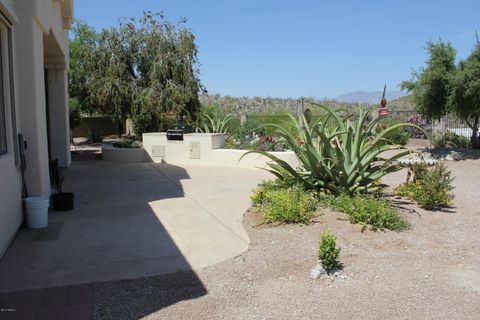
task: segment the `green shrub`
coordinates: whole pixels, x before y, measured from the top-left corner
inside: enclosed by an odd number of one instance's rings
[[[232,137],[227,137],[225,145],[225,147],[223,148],[228,149],[235,149],[237,148],[237,144],[236,140]]]
[[[470,140],[467,138],[456,134],[452,132],[447,132],[443,135],[439,133],[433,134],[431,141],[432,145],[436,148],[469,148],[470,146]]]
[[[265,182],[262,188],[255,190],[251,198],[252,204],[260,209],[266,223],[278,222],[291,223],[303,223],[308,224],[311,220],[317,207],[318,202],[315,194],[308,192],[297,186],[288,186],[285,182],[278,180]]]
[[[250,149],[252,141],[254,140],[256,133],[264,133],[259,127],[262,125],[258,121],[247,118],[247,121],[242,124],[240,124],[235,129],[232,135],[237,142],[237,148],[244,149]]]
[[[408,142],[410,138],[409,134],[406,132],[404,127],[401,127],[389,132],[385,137],[386,140],[391,143],[397,145],[405,146]],[[380,132],[397,123],[395,123],[389,122],[391,123],[381,123],[377,129],[377,132]]]
[[[138,141],[136,141],[132,139],[118,139],[111,144],[116,148],[140,148],[142,147],[142,143]]]
[[[336,237],[330,233],[328,228],[322,233],[319,245],[318,256],[323,267],[326,271],[330,271],[335,267],[339,265],[339,258],[341,249],[337,248],[336,241]]]
[[[253,195],[251,196],[252,204],[255,206],[261,206],[264,200],[263,196],[265,193],[274,192],[281,189],[302,189],[296,182],[296,181],[291,178],[287,177],[287,178],[283,180],[278,178],[270,180],[264,180],[258,188],[253,190]]]
[[[358,194],[351,196],[346,194],[342,194],[336,197],[332,195],[327,195],[323,197],[323,202],[334,209],[347,214],[349,217],[351,222],[360,224],[364,226],[370,225],[372,230],[379,230],[387,229],[395,231],[400,231],[407,228],[407,223],[399,216],[394,208],[392,208],[388,201],[376,197],[372,195]]]
[[[447,206],[453,204],[453,195],[450,193],[453,189],[452,183],[453,179],[449,170],[443,163],[438,163],[433,169],[416,172],[416,177],[415,182],[402,184],[395,189],[395,194],[399,196],[406,197],[417,202],[420,207],[429,210],[439,206]]]
[[[74,98],[69,98],[69,118],[70,130],[72,130],[81,124],[82,116],[80,108],[78,102],[78,100]]]
[[[92,130],[94,131],[89,130],[88,132],[87,139],[89,143],[101,143],[103,140],[103,132],[100,130]]]

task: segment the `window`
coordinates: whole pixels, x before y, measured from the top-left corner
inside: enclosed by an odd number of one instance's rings
[[[15,101],[13,55],[13,44],[11,22],[2,11],[0,14],[0,156],[9,152],[13,152],[16,166],[20,166],[19,154],[17,140],[17,128],[15,106]]]
[[[0,26],[0,76],[1,74],[0,81],[0,155],[7,153],[6,125],[5,116],[5,102],[4,104],[5,96],[3,78],[4,73],[3,70],[3,61],[4,63],[3,56],[3,37],[1,25]]]
[[[17,141],[17,131],[16,110],[15,89],[14,84],[13,53],[13,41],[12,30],[10,27],[8,30],[8,49],[9,81],[10,93],[9,91],[10,97],[10,107],[11,117],[13,142],[16,166],[20,165],[19,147]]]

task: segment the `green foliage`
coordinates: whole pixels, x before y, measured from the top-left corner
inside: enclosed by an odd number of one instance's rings
[[[201,122],[201,126],[200,130],[205,133],[222,133],[226,134],[229,133],[230,128],[229,126],[232,121],[236,119],[231,116],[225,116],[223,117],[213,116],[206,114],[202,114],[200,117]]]
[[[103,140],[103,136],[104,138],[103,132],[100,130],[89,130],[87,136],[87,141],[90,143],[101,143]]]
[[[143,17],[138,19],[134,18],[122,20],[118,26],[96,32],[85,24],[79,22],[74,28],[74,36],[71,42],[73,57],[71,73],[71,91],[81,104],[87,106],[89,111],[109,116],[122,125],[128,117],[132,117],[137,135],[145,131],[158,131],[170,117],[190,115],[194,117],[199,107],[198,93],[203,90],[198,77],[197,62],[197,48],[193,34],[184,26],[185,20],[175,24],[166,21],[162,13],[145,12]]]
[[[451,132],[447,132],[444,134],[436,133],[432,135],[431,142],[435,148],[468,148],[470,147],[470,143],[469,139]]]
[[[310,125],[303,125],[307,120],[298,121],[290,115],[291,125],[287,127],[275,124],[265,125],[275,128],[275,133],[288,148],[294,151],[300,163],[300,168],[294,169],[286,162],[273,155],[263,151],[249,151],[245,155],[253,152],[261,154],[271,159],[267,170],[281,179],[285,179],[285,175],[290,176],[305,188],[320,190],[325,189],[337,194],[343,193],[354,194],[358,192],[374,192],[380,190],[383,186],[374,183],[387,174],[402,169],[395,161],[409,152],[407,151],[399,152],[395,155],[381,161],[380,155],[386,151],[402,148],[397,145],[393,145],[385,138],[389,133],[402,127],[414,125],[403,123],[399,123],[377,133],[375,129],[380,117],[368,122],[369,117],[377,108],[372,108],[366,112],[360,109],[358,119],[355,124],[348,118],[342,118],[337,111],[329,107],[317,105],[325,110],[327,114]],[[290,132],[292,127],[294,132]]]
[[[480,148],[480,139],[478,134],[478,130],[480,123],[480,43],[477,37],[477,44],[470,56],[465,60],[460,61],[456,72],[452,77],[450,83],[449,105],[461,119],[464,119],[472,130],[471,143],[474,148]]]
[[[339,260],[341,249],[337,248],[336,241],[336,237],[330,233],[328,227],[322,234],[320,239],[319,244],[318,256],[324,269],[328,271],[332,270],[335,267],[339,265]]]
[[[248,117],[246,122],[242,124],[232,126],[232,131],[231,136],[228,142],[228,147],[232,149],[258,150],[265,151],[284,151],[284,145],[277,142],[275,136],[267,135],[267,131],[261,124],[258,118],[254,117]]]
[[[275,134],[276,130],[274,127],[268,126],[263,126],[266,124],[273,124],[281,126],[288,129],[292,132],[293,127],[290,118],[290,112],[285,109],[278,109],[278,110],[255,112],[249,113],[247,119],[254,122],[258,124],[257,132],[258,131],[265,135],[270,136]]]
[[[266,223],[278,222],[291,223],[303,223],[308,224],[312,219],[318,203],[315,194],[305,191],[300,187],[293,185],[280,180],[265,182],[263,188],[255,190],[252,196],[252,202],[254,206],[259,207],[264,217]]]
[[[417,163],[412,166],[413,172],[413,179],[414,183],[418,179],[427,174],[428,174],[429,167],[424,163]]]
[[[449,170],[443,163],[439,163],[431,170],[427,170],[417,171],[415,182],[403,184],[399,186],[395,189],[395,194],[399,196],[406,197],[417,202],[419,206],[425,209],[430,210],[440,206],[447,206],[453,204],[453,196],[451,192],[453,189],[452,183],[453,179]]]
[[[404,146],[407,144],[410,138],[409,134],[406,132],[404,127],[400,127],[395,130],[391,131],[386,135],[385,134],[385,139],[386,139],[392,144]],[[397,123],[387,122],[382,122],[377,129],[377,132],[380,132],[384,130]]]
[[[401,84],[402,89],[406,89],[412,93],[416,106],[418,112],[428,119],[439,120],[448,113],[448,107],[449,83],[451,74],[456,70],[455,62],[456,52],[449,42],[445,43],[441,41],[437,43],[429,41],[426,49],[429,55],[426,67],[417,71],[413,71],[413,79],[410,81],[406,81]]]
[[[124,24],[123,29],[133,29],[135,43],[139,49],[135,51],[135,64],[142,76],[139,82],[138,95],[135,101],[134,118],[134,125],[140,121],[138,115],[150,114],[153,120],[162,120],[167,112],[194,118],[200,106],[198,98],[198,93],[204,90],[199,80],[197,52],[197,47],[194,36],[190,30],[184,26],[186,21],[181,21],[175,25],[165,20],[162,14],[153,14],[147,11],[143,18]],[[154,131],[158,130],[158,125],[147,129]]]
[[[142,143],[138,141],[131,139],[117,139],[111,144],[116,148],[142,148]]]
[[[225,149],[236,149],[237,147],[237,141],[232,137],[230,136],[226,138]]]
[[[261,124],[257,120],[253,119],[247,118],[247,121],[242,124],[240,124],[238,128],[234,131],[233,136],[234,138],[240,142],[240,144],[246,144],[250,143],[253,139],[254,135],[259,131]]]
[[[426,67],[413,73],[413,80],[402,82],[402,88],[412,92],[417,109],[424,117],[431,119],[438,120],[450,112],[456,114],[460,119],[464,120],[472,130],[471,143],[473,148],[479,148],[480,144],[478,132],[480,123],[480,44],[477,38],[477,42],[470,56],[466,59],[460,61],[457,65],[455,64],[456,52],[450,43],[445,43],[441,41],[437,43],[429,42],[427,48],[429,55]]]
[[[72,130],[79,125],[80,125],[82,118],[82,116],[78,102],[75,98],[70,98],[69,101],[69,122],[70,130]]]
[[[69,94],[76,102],[81,111],[88,114],[94,114],[99,111],[96,104],[93,92],[87,82],[93,72],[93,66],[91,63],[95,57],[94,51],[98,43],[98,33],[92,28],[85,23],[79,20],[76,20],[72,26],[72,32],[73,36],[69,43],[69,61],[70,66],[69,75]]]
[[[388,201],[384,199],[378,198],[372,195],[359,194],[353,195],[342,194],[336,197],[332,195],[325,195],[321,201],[334,209],[349,215],[351,222],[360,224],[364,226],[370,225],[372,230],[379,230],[387,229],[395,231],[400,231],[406,229],[408,225],[397,213],[395,209],[391,207]]]

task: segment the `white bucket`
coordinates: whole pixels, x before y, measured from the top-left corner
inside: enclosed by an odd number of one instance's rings
[[[40,229],[48,227],[48,217],[49,199],[40,197],[30,197],[24,199],[25,203],[27,224],[28,228],[33,229]]]

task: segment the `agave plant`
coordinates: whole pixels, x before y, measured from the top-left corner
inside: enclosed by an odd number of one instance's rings
[[[231,116],[220,117],[210,116],[208,114],[204,114],[202,117],[202,121],[200,131],[206,133],[228,133],[229,127],[229,123],[235,119]]]
[[[328,190],[335,194],[345,193],[352,194],[358,192],[376,192],[384,186],[377,182],[387,174],[397,171],[403,168],[395,161],[399,158],[408,154],[408,150],[400,151],[387,158],[381,157],[385,152],[398,149],[405,149],[401,146],[392,144],[386,137],[391,132],[401,127],[409,126],[418,127],[408,123],[398,123],[377,133],[377,126],[380,118],[368,121],[372,114],[377,108],[372,108],[367,111],[360,109],[356,121],[352,121],[350,117],[344,118],[331,107],[311,103],[327,111],[325,115],[314,123],[308,125],[306,120],[303,116],[299,121],[292,116],[291,120],[294,125],[294,134],[291,128],[287,130],[284,126],[273,124],[266,124],[276,129],[276,133],[289,148],[295,152],[300,164],[300,168],[294,168],[286,162],[271,154],[261,151],[251,151],[244,154],[257,153],[266,156],[272,160],[265,169],[281,179],[293,178],[307,189]]]

